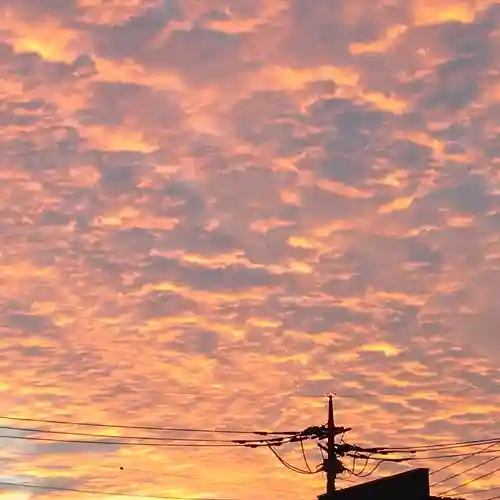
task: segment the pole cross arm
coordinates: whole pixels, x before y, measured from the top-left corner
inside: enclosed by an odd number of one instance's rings
[[[331,433],[335,436],[343,434],[353,429],[349,427],[346,427],[336,426],[332,429]],[[318,437],[320,439],[326,439],[328,436],[330,432],[327,428],[321,428],[323,429],[321,433]]]

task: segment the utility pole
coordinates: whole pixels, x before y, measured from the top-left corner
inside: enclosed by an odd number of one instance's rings
[[[326,474],[326,492],[317,498],[321,500],[331,500],[335,494],[336,488],[336,476],[346,470],[338,456],[340,451],[341,456],[344,454],[343,445],[339,446],[335,443],[335,435],[342,434],[351,430],[351,428],[339,427],[335,426],[333,395],[329,395],[328,402],[328,419],[326,428],[323,436],[327,438],[327,442],[326,446],[318,442],[319,448],[328,454],[324,459],[322,469]]]
[[[326,491],[327,495],[332,495],[335,491],[336,487],[335,483],[337,472],[337,460],[335,446],[335,426],[333,402],[333,395],[329,395],[328,403],[327,444],[327,451],[328,455],[326,465],[326,479],[327,477]]]
[[[336,426],[335,422],[334,411],[333,394],[328,394],[328,414],[327,425],[321,427],[321,431],[319,437],[320,440],[327,439],[326,446],[320,442],[317,443],[320,449],[328,455],[323,458],[321,469],[326,475],[326,492],[318,496],[318,500],[332,500],[335,494],[336,488],[336,476],[346,470],[340,458],[345,455],[346,449],[349,445],[345,444],[337,445],[335,442],[335,437],[340,434],[344,434],[352,429],[350,427]]]

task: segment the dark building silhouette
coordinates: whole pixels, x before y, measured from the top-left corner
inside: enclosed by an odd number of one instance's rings
[[[437,497],[430,495],[429,470],[425,468],[418,468],[409,471],[368,482],[358,485],[338,490],[330,494],[323,494],[317,497],[320,500],[444,500],[443,497]],[[452,500],[459,500],[455,498]]]

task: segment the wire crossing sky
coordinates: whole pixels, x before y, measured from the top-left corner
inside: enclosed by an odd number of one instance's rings
[[[500,485],[498,462],[480,463],[499,454],[494,444],[500,433],[500,312],[497,295],[500,271],[500,3],[489,0],[0,0],[0,415],[21,420],[0,419],[0,482],[41,486],[37,488],[0,486],[0,500],[84,498],[80,490],[163,497],[259,500],[282,498],[310,499],[323,491],[325,478],[315,472],[323,457],[313,438],[276,446],[282,464],[264,442],[326,424],[325,393],[335,392],[336,424],[354,429],[344,438],[362,448],[390,448],[400,454],[347,457],[360,463],[339,484],[358,484],[379,463],[371,478],[428,465],[437,489],[486,500]],[[253,448],[232,442],[249,439],[265,445]],[[405,463],[378,459],[408,457]]]

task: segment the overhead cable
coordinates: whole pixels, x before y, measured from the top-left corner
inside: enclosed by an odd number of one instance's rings
[[[140,498],[156,500],[237,500],[228,498],[222,499],[218,498],[198,497],[168,496],[160,496],[144,495],[128,493],[114,492],[95,490],[90,490],[75,488],[59,487],[55,486],[39,485],[27,483],[19,483],[0,481],[0,486],[14,487],[18,488],[35,489],[39,489],[49,491],[63,491],[94,495],[119,496]]]
[[[480,453],[485,451],[497,445],[497,443],[494,443],[484,448],[469,455],[461,458],[431,473],[435,474],[451,467],[480,454]],[[436,486],[456,477],[460,474],[455,474],[444,479],[431,485],[431,487]],[[473,468],[463,471],[462,473],[468,472],[469,470],[473,470]]]
[[[495,473],[500,471],[500,466],[499,468],[472,479],[469,480],[455,487],[451,488],[439,495],[443,496],[451,492],[468,485],[479,480],[490,476],[494,474]],[[488,461],[480,465],[484,465],[486,463],[493,461],[493,460]],[[500,458],[500,456],[499,455],[496,459]]]
[[[271,435],[295,435],[299,431],[283,431],[247,430],[225,429],[214,429],[175,427],[148,426],[142,425],[105,424],[100,423],[64,420],[46,419],[39,419],[23,417],[17,417],[0,415],[0,419],[16,421],[32,422],[52,424],[65,425],[97,427],[108,428],[117,428],[158,431],[175,432],[187,432],[210,433],[242,434]]]
[[[176,437],[148,436],[139,436],[121,435],[119,436],[98,434],[94,433],[64,431],[50,430],[38,428],[32,428],[8,426],[0,426],[0,429],[41,434],[49,434],[69,436],[76,436],[100,438],[140,440],[151,441],[159,441],[174,442],[178,441],[183,442],[206,442],[229,443],[241,444],[250,443],[258,443],[271,440],[277,442],[285,438],[282,437],[262,439],[227,439]],[[11,436],[15,438],[19,436]]]
[[[234,443],[189,443],[191,442],[183,443],[178,442],[174,443],[145,443],[121,441],[80,440],[75,440],[39,437],[33,436],[22,436],[0,435],[0,439],[14,439],[45,442],[52,443],[81,444],[104,445],[142,446],[143,447],[166,447],[164,448],[173,447],[241,447],[241,445]],[[268,446],[263,444],[256,444],[252,446]]]
[[[464,441],[441,443],[438,443],[430,445],[413,446],[403,447],[377,447],[369,450],[380,452],[406,452],[406,453],[430,451],[468,447],[479,446],[486,444],[491,444],[500,443],[500,437],[496,437],[492,438]]]

